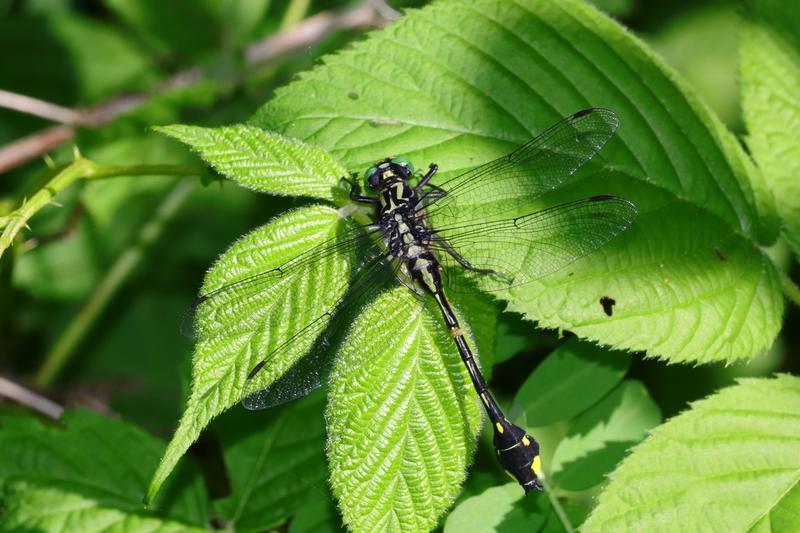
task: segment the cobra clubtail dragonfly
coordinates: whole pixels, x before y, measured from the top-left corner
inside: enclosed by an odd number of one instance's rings
[[[570,176],[597,154],[618,128],[617,117],[611,110],[597,108],[580,111],[553,126],[509,154],[434,185],[438,166],[432,163],[425,174],[415,172],[411,162],[401,157],[383,159],[364,173],[365,184],[374,195],[363,195],[357,179],[341,178],[350,184],[350,200],[374,209],[374,222],[354,227],[271,270],[231,283],[198,298],[193,305],[192,321],[197,320],[197,334],[207,335],[227,326],[242,302],[250,301],[278,281],[302,272],[337,253],[357,256],[348,289],[321,314],[274,348],[250,371],[242,402],[247,408],[257,409],[276,405],[308,393],[324,381],[336,351],[329,348],[332,326],[354,309],[358,309],[384,285],[403,283],[421,300],[434,299],[493,427],[495,449],[500,464],[526,491],[542,490],[538,442],[523,429],[508,420],[489,390],[447,295],[448,291],[498,290],[527,283],[553,273],[605,244],[632,224],[637,208],[626,199],[608,195],[593,196],[531,211],[529,206],[541,196],[565,184]],[[265,388],[257,386],[259,374],[297,345],[309,346],[282,375]]]

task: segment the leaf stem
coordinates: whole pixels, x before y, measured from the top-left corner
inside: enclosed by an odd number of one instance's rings
[[[785,271],[778,269],[782,287],[785,296],[791,300],[795,305],[800,306],[800,288],[789,276]]]
[[[148,246],[152,244],[161,234],[166,222],[174,216],[195,185],[194,181],[180,181],[166,196],[156,209],[152,218],[144,225],[128,247],[123,251],[114,264],[52,347],[34,379],[37,386],[44,387],[51,385],[102,311],[122,284],[140,263]]]
[[[540,478],[544,486],[545,492],[547,494],[552,506],[564,529],[568,533],[574,533],[574,529],[570,521],[556,495],[554,494],[553,489],[544,477]]]
[[[40,210],[47,205],[54,202],[56,195],[78,180],[83,179],[99,179],[122,176],[143,175],[197,175],[205,172],[204,167],[187,165],[138,165],[126,166],[102,165],[78,156],[74,161],[57,171],[54,177],[19,207],[7,215],[0,217],[0,229],[4,231],[0,235],[0,257],[12,245],[17,234],[24,228],[28,227],[28,221]]]

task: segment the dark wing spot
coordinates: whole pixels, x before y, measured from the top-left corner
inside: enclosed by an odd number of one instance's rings
[[[613,312],[613,308],[616,303],[615,299],[608,296],[604,296],[600,298],[600,303],[603,309],[604,313],[608,316],[612,316]]]
[[[721,262],[722,261],[726,261],[728,257],[726,253],[719,248],[719,247],[715,246],[714,248],[714,252]]]
[[[615,199],[616,197],[612,195],[594,195],[589,198],[590,201],[607,201]]]

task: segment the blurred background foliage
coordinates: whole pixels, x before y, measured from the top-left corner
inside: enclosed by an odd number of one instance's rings
[[[186,394],[192,343],[177,332],[183,311],[196,294],[206,268],[234,239],[301,201],[258,195],[215,179],[134,176],[76,183],[57,197],[60,207],[49,206],[36,215],[13,250],[0,259],[0,373],[37,389],[65,406],[81,405],[134,422],[161,438],[169,437]],[[149,126],[172,123],[216,125],[244,122],[279,87],[326,55],[362,38],[367,27],[342,28],[268,62],[247,62],[247,46],[293,28],[318,13],[341,12],[359,3],[328,0],[171,0],[0,0],[0,88],[80,111],[135,98],[137,104],[101,124],[75,127],[74,136],[48,151],[56,164],[71,160],[74,146],[90,159],[103,164],[196,163],[196,159],[180,144],[148,131]],[[596,4],[646,40],[683,75],[734,132],[741,133],[736,49],[737,3],[707,0],[596,0]],[[771,351],[744,365],[670,366],[633,357],[629,386],[645,386],[666,418],[740,375],[766,375],[776,370],[790,370],[783,356],[800,342],[791,332],[798,313],[790,308],[784,335]],[[562,341],[552,332],[541,332],[512,315],[503,315],[498,329],[492,383],[497,394],[508,402],[537,365]],[[223,443],[245,441],[249,430],[271,422],[272,413],[254,415],[233,410],[192,451],[206,474],[212,497],[219,497],[222,516],[237,476],[218,465]],[[6,169],[0,178],[0,213],[6,213],[43,184],[48,166],[38,157]],[[0,108],[0,146],[10,148],[10,143],[55,127],[52,121]],[[292,523],[293,532],[338,522],[326,498],[314,503],[300,499],[273,516],[278,525],[302,505],[315,509]],[[484,441],[462,497],[467,497],[498,481],[489,444]],[[396,10],[423,5],[423,1],[389,1]],[[314,491],[326,495],[324,476],[313,477]],[[0,412],[20,412],[14,404],[0,401]],[[321,401],[310,406],[321,413]]]

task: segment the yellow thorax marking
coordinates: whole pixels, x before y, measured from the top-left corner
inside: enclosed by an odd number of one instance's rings
[[[496,427],[498,432],[501,434],[504,432],[504,429],[502,425],[498,422],[496,422]]]

